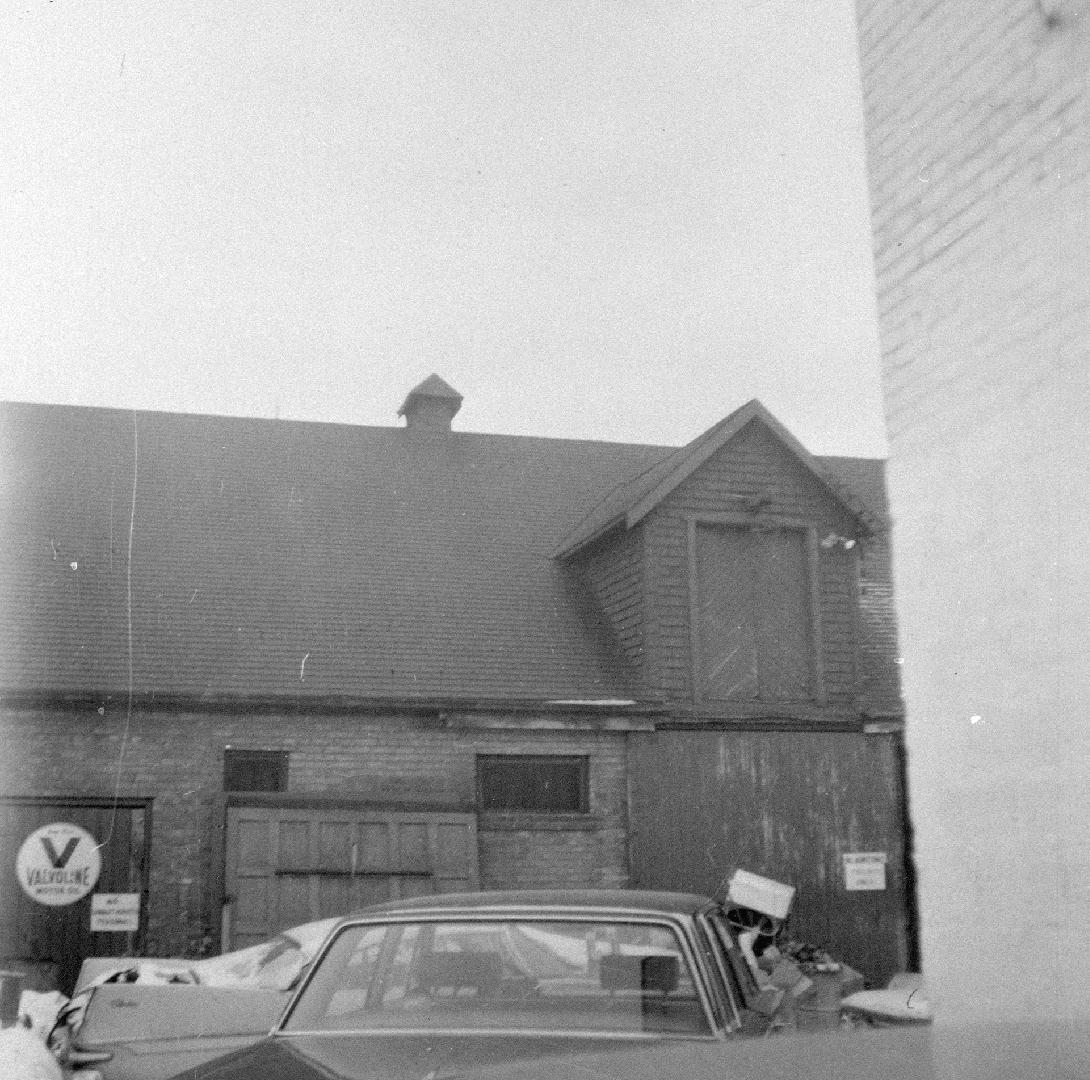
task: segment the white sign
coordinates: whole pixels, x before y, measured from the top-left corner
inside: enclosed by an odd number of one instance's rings
[[[139,929],[140,893],[107,894],[98,892],[92,896],[90,931],[95,932],[135,932]]]
[[[76,824],[58,822],[40,827],[28,836],[20,848],[16,860],[16,872],[20,886],[31,899],[46,906],[62,906],[74,903],[90,893],[97,882],[101,869],[101,860],[97,844],[91,834]]]
[[[884,890],[886,886],[886,875],[887,853],[883,852],[843,853],[845,888],[850,891],[867,891]]]

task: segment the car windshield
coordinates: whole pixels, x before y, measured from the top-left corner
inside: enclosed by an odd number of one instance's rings
[[[635,1032],[706,1035],[710,1026],[684,949],[673,927],[653,922],[499,919],[492,921],[397,922],[349,926],[338,935],[284,1021],[283,1031],[496,1030],[586,1032]]]

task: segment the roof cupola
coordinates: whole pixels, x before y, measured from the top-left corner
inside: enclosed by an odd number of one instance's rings
[[[405,416],[407,429],[439,431],[450,432],[452,420],[461,407],[463,397],[435,373],[411,390],[398,411],[398,416]]]

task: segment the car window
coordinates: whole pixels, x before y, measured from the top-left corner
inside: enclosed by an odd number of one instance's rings
[[[731,981],[732,988],[741,1001],[749,1004],[760,992],[752,972],[734,937],[733,931],[723,914],[717,911],[707,913],[707,918],[714,930],[727,960],[727,974]]]
[[[725,979],[729,979],[729,974],[725,971],[726,961],[722,954],[722,950],[715,935],[706,925],[703,920],[698,919],[695,925],[694,942],[701,956],[707,975],[713,1012],[718,1026],[726,1028],[737,1026],[740,1022],[734,1003],[739,999],[732,994]]]
[[[285,1031],[341,1031],[409,1029],[480,1030],[618,1031],[701,1035],[710,1033],[708,1016],[685,949],[672,926],[642,921],[495,919],[361,925],[341,930],[282,1025]]]
[[[379,967],[378,962],[380,952],[397,948],[402,928],[398,926],[388,927],[373,926],[344,932],[337,936],[306,987],[304,1011],[328,1021],[366,1009]]]

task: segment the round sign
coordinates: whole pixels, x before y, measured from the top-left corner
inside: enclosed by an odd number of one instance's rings
[[[59,822],[42,826],[29,835],[20,847],[16,860],[16,873],[21,887],[30,898],[44,905],[61,906],[76,902],[91,892],[97,882],[101,868],[101,858],[94,837],[81,827],[70,823]]]

